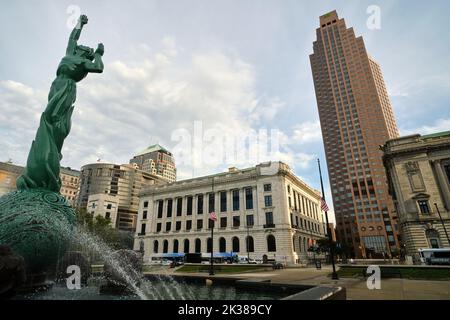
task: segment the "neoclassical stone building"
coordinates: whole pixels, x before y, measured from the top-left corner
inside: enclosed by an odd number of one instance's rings
[[[381,147],[384,152],[383,158],[391,194],[394,198],[402,241],[405,246],[407,255],[416,256],[419,248],[450,247],[443,225],[443,222],[448,232],[450,232],[450,131],[445,132],[422,136],[418,134],[390,140]]]
[[[239,170],[231,167],[228,172],[171,183],[166,185],[156,185],[141,190],[134,249],[139,250],[143,244],[145,261],[158,254],[175,252],[206,253],[211,251],[211,231],[209,227],[209,212],[216,212],[218,221],[214,225],[213,252],[235,252],[242,256],[250,255],[250,259],[274,260],[291,264],[298,263],[307,258],[307,250],[316,240],[325,236],[325,225],[320,207],[320,193],[307,185],[292,173],[288,165],[281,162],[268,162],[250,168]]]

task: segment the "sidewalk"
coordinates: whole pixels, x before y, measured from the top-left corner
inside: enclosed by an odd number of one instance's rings
[[[347,300],[416,300],[421,299],[430,300],[450,300],[450,281],[436,281],[420,280],[398,279],[381,279],[381,290],[369,290],[366,284],[366,280],[361,278],[341,278],[338,280],[333,280],[328,276],[331,272],[331,267],[326,266],[319,270],[312,268],[290,268],[279,270],[275,270],[260,272],[225,274],[220,274],[211,277],[263,280],[269,280],[273,282],[291,284],[299,284],[322,285],[341,286],[347,288]],[[167,269],[162,272],[158,271],[146,273],[147,274],[158,274],[188,276],[195,276],[207,278],[212,278],[206,273],[188,273],[174,272],[174,269]]]

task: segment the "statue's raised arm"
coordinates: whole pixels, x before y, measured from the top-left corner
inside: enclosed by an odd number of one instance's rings
[[[88,23],[88,19],[86,15],[81,15],[79,19],[77,24],[73,30],[70,35],[68,44],[66,52],[67,55],[71,55],[75,54],[75,52],[77,45],[77,41],[79,40],[83,26],[87,24]]]
[[[84,65],[85,69],[87,72],[98,73],[102,73],[104,68],[102,57],[104,53],[104,45],[101,43],[99,43],[97,48],[94,53],[94,57],[93,61],[86,61]]]

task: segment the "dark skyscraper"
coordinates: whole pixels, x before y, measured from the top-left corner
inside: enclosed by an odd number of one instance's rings
[[[370,257],[381,256],[385,253],[389,254],[399,247],[398,243],[393,200],[389,197],[385,171],[382,161],[382,152],[379,148],[386,140],[398,137],[398,130],[379,65],[368,55],[362,37],[356,37],[352,28],[347,28],[344,19],[339,19],[335,10],[320,17],[320,27],[316,30],[317,39],[313,44],[313,53],[310,58],[330,181],[336,220],[338,242],[348,244],[356,257]]]

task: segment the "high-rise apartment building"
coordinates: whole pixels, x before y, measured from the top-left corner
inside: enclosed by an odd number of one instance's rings
[[[149,147],[135,156],[130,160],[130,164],[134,164],[137,165],[139,169],[154,175],[160,176],[169,182],[173,182],[176,181],[176,167],[174,158],[171,152],[170,152],[158,144],[156,144]]]
[[[136,227],[136,220],[139,203],[138,195],[142,188],[150,185],[168,182],[160,177],[141,170],[130,164],[119,165],[108,163],[95,163],[86,165],[81,168],[79,197],[77,199],[77,207],[86,208],[91,212],[89,205],[89,196],[102,194],[115,196],[118,203],[116,225],[113,225],[121,230],[134,231]]]
[[[382,161],[382,152],[379,147],[390,139],[398,137],[398,131],[390,102],[379,65],[368,54],[362,37],[356,37],[353,28],[347,28],[344,19],[339,19],[335,10],[320,17],[320,26],[316,31],[317,39],[313,44],[313,52],[310,56],[311,65],[322,131],[337,225],[337,240],[353,247],[353,254],[357,257],[373,257],[398,252],[398,244],[396,217],[393,202],[388,192],[385,170]]]

